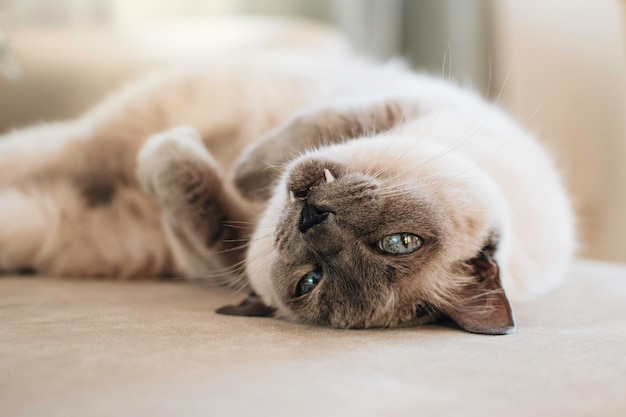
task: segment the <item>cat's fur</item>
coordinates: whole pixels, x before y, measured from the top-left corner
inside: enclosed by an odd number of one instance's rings
[[[558,284],[574,249],[573,217],[567,197],[549,157],[533,138],[499,110],[472,94],[442,81],[415,74],[396,66],[371,65],[352,58],[327,62],[294,55],[260,55],[220,60],[208,68],[152,77],[127,88],[77,120],[12,132],[0,140],[0,270],[31,268],[50,275],[144,277],[170,274],[228,280],[229,273],[243,269],[256,294],[241,305],[224,309],[224,313],[277,315],[301,321],[340,327],[398,326],[425,322],[444,314],[471,332],[508,333],[515,327],[507,295],[517,299],[543,293]],[[421,237],[422,247],[411,254],[391,255],[376,247],[381,238],[398,233],[410,233]],[[299,280],[313,268],[323,271],[323,278],[311,293],[295,296]],[[315,222],[303,227],[309,211]]]

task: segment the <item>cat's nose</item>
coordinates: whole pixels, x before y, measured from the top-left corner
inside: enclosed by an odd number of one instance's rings
[[[325,221],[329,214],[329,212],[322,209],[314,205],[309,203],[306,198],[303,202],[303,208],[302,208],[300,220],[298,228],[301,233],[304,233],[313,227]]]

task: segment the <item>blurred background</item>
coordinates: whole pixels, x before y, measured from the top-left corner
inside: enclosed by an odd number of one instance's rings
[[[211,54],[248,46],[268,46],[338,53],[347,47],[342,41],[342,32],[358,51],[375,58],[405,57],[414,68],[444,75],[476,89],[510,111],[526,127],[537,134],[552,151],[565,176],[579,214],[582,257],[626,262],[626,73],[625,42],[626,2],[618,0],[205,0],[0,0],[0,132],[37,122],[75,117],[116,87],[150,69],[160,66],[196,61]]]

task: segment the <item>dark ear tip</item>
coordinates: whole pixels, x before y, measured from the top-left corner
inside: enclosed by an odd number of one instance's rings
[[[488,329],[464,329],[472,333],[497,336],[500,335],[508,335],[514,333],[516,330],[516,325],[511,326]]]
[[[276,312],[275,308],[264,304],[258,295],[251,293],[240,304],[224,306],[216,310],[216,314],[238,316],[264,317],[271,316]]]
[[[510,322],[506,323],[502,323],[499,325],[494,323],[493,327],[489,326],[474,326],[470,325],[460,326],[462,329],[471,333],[487,335],[508,335],[516,332],[517,328],[516,324],[512,316]]]
[[[238,307],[234,305],[228,305],[219,308],[214,311],[218,314],[223,315],[241,315],[239,314],[238,313]]]
[[[237,316],[260,317],[264,317],[273,316],[275,312],[274,308],[262,305],[256,305],[252,307],[248,306],[244,307],[237,305],[229,305],[221,307],[214,311],[221,315]]]

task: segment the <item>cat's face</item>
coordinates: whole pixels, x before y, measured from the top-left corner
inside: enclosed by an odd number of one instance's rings
[[[498,244],[503,238],[503,212],[497,192],[490,180],[466,159],[450,154],[443,157],[443,149],[427,141],[382,135],[375,138],[355,140],[305,154],[289,164],[260,222],[248,255],[247,274],[256,293],[281,316],[302,322],[345,328],[403,326],[428,322],[441,315],[448,315],[467,330],[484,333],[508,333],[514,328],[511,311],[499,281]]]

